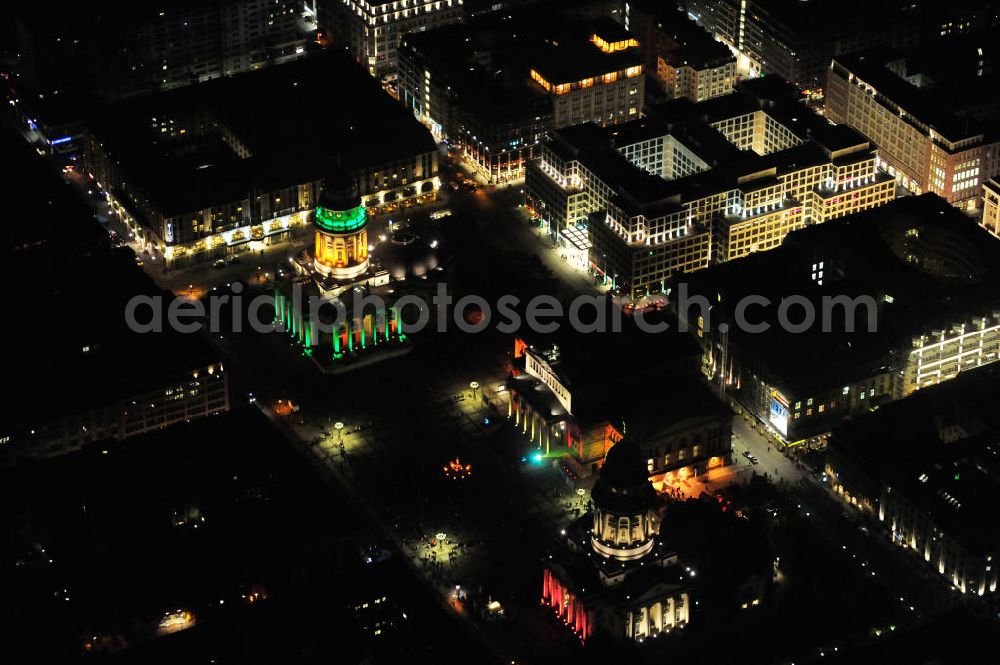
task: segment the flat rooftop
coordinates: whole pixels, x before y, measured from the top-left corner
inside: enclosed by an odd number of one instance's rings
[[[730,341],[767,368],[769,382],[794,394],[804,394],[864,377],[885,363],[892,349],[909,347],[910,335],[974,316],[987,315],[1000,308],[1000,244],[986,231],[935,194],[897,199],[880,207],[789,233],[780,247],[721,264],[678,278],[687,284],[689,294],[703,294],[713,302],[712,325],[732,320],[734,306],[744,297],[757,294],[769,299],[772,306],[755,308],[755,320],[773,324],[767,332],[750,334],[730,325]],[[777,324],[777,303],[791,295],[803,295],[814,303],[819,313],[823,296],[873,297],[878,303],[877,332],[867,333],[866,307],[857,308],[854,333],[846,332],[842,308],[835,308],[830,332],[803,335],[786,332]],[[824,284],[812,280],[813,266],[824,262]]]
[[[878,411],[850,421],[835,431],[830,444],[837,453],[871,471],[930,517],[937,526],[959,541],[965,549],[976,555],[988,555],[1000,550],[1000,525],[995,518],[996,499],[1000,494],[1000,413],[996,408],[1000,395],[1000,368],[993,365],[964,372],[955,379],[918,391],[904,400],[884,405]]]
[[[108,235],[98,222],[95,213],[77,187],[67,183],[15,130],[4,127],[0,129],[0,154],[4,154],[7,170],[0,182],[6,213],[12,221],[0,227],[0,249],[3,253],[0,270],[23,276],[53,270],[63,271],[72,270],[75,263],[92,255],[107,255],[111,249]]]
[[[671,37],[680,48],[666,52],[665,57],[673,67],[688,65],[700,70],[709,67],[717,67],[730,62],[735,63],[736,57],[727,46],[718,41],[706,30],[689,18],[686,12],[682,11],[671,3],[664,3],[657,0],[640,0],[637,4],[637,11],[650,14],[655,27]]]
[[[772,75],[740,83],[733,93],[698,103],[685,99],[672,100],[653,107],[644,118],[602,128],[590,122],[551,131],[548,146],[564,159],[576,159],[614,189],[619,204],[630,214],[659,215],[695,198],[738,187],[741,180],[756,180],[763,173],[773,169],[776,175],[814,165],[867,156],[871,146],[866,138],[850,127],[833,125],[806,107],[794,87]],[[669,180],[647,172],[630,162],[619,150],[623,146],[669,136],[708,164],[707,170]],[[714,122],[759,112],[764,112],[798,138],[801,144],[764,155],[738,148],[710,125]]]
[[[662,316],[671,327],[664,333],[651,333],[640,330],[628,314],[623,318],[621,332],[589,333],[561,330],[551,335],[521,334],[522,339],[537,353],[542,356],[572,394],[573,416],[584,426],[606,421],[620,423],[624,418],[631,426],[647,422],[650,427],[655,425],[649,418],[650,413],[670,413],[664,422],[672,424],[689,415],[717,415],[727,408],[701,385],[697,374],[701,350],[688,333],[680,331],[668,313],[648,311],[645,319],[653,324]],[[548,408],[551,415],[560,415],[561,407],[546,387],[537,397],[537,407]],[[664,376],[672,377],[671,381],[660,380]],[[580,313],[584,321],[590,314]],[[638,386],[646,386],[639,390],[632,389]],[[558,353],[551,353],[554,345]]]
[[[929,55],[927,49],[895,49],[884,47],[835,56],[834,60],[921,123],[931,126],[948,140],[957,141],[985,133],[994,141],[998,135],[989,120],[1000,116],[1000,104],[994,92],[1000,83],[1000,51],[996,46],[1000,38],[1000,31],[995,30],[955,37],[936,42],[931,50],[934,56]]]
[[[164,318],[163,332],[144,334],[132,331],[125,322],[124,313],[130,299],[139,295],[162,299],[164,310],[174,296],[159,290],[136,264],[131,250],[122,248],[108,255],[77,264],[71,272],[40,276],[24,286],[18,296],[17,319],[25,323],[23,334],[30,350],[10,355],[8,369],[18,376],[18,387],[8,395],[2,421],[12,426],[48,423],[58,417],[109,405],[120,399],[158,385],[188,368],[202,367],[221,358],[207,338],[198,333],[186,334],[173,331]]]
[[[458,106],[470,115],[471,122],[494,122],[515,121],[525,118],[541,117],[552,112],[547,93],[534,86],[527,85],[528,71],[517,56],[508,58],[505,54],[518,50],[520,41],[518,25],[508,22],[491,22],[484,26],[480,22],[452,24],[426,31],[407,34],[401,41],[401,49],[409,49],[430,63],[435,75],[445,77]],[[484,40],[490,43],[491,55],[486,63],[476,57]]]
[[[252,187],[268,190],[321,180],[338,160],[346,168],[357,171],[408,159],[437,149],[429,131],[382,89],[369,74],[346,55],[333,50],[318,56],[137,99],[126,100],[97,109],[85,122],[131,180],[164,216],[187,213],[247,197]],[[231,145],[234,138],[249,154],[239,154]]]
[[[4,427],[28,426],[107,404],[141,387],[152,378],[219,358],[209,342],[199,335],[168,332],[146,335],[130,331],[124,319],[125,304],[134,296],[162,297],[167,304],[172,296],[160,290],[136,264],[131,249],[112,247],[107,233],[76,186],[68,184],[21,137],[5,130],[0,133],[0,141],[9,171],[2,181],[3,197],[11,206],[12,217],[32,222],[4,225],[2,270],[6,282],[12,285],[11,315],[18,323],[19,350],[8,354],[7,368],[17,379],[17,389],[9,391],[1,420]]]
[[[789,31],[805,36],[810,35],[826,27],[828,31],[850,27],[866,16],[880,18],[885,15],[899,14],[906,6],[897,0],[754,0],[758,10],[766,21],[780,22],[776,29],[786,28],[781,33]]]

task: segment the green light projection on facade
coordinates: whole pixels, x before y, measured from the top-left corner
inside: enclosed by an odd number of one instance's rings
[[[319,205],[315,211],[316,223],[321,229],[337,233],[353,231],[359,229],[367,223],[367,214],[363,204],[346,211],[331,211]]]

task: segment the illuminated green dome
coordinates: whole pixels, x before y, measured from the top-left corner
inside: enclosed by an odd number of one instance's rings
[[[339,171],[326,179],[315,212],[315,225],[322,230],[335,233],[353,232],[363,228],[367,222],[367,212],[361,201],[356,181],[345,171]]]
[[[316,208],[315,215],[315,222],[318,227],[323,230],[337,233],[355,231],[365,226],[367,222],[367,215],[365,207],[360,204],[356,207],[346,210],[331,210],[321,205]]]

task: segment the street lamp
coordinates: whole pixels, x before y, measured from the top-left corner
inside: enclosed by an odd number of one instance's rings
[[[476,381],[472,381],[469,385],[473,392],[473,399],[476,395],[476,391],[477,391],[479,387],[479,383]]]
[[[344,423],[339,421],[334,424],[335,429],[338,433],[338,441],[342,441],[342,431],[344,428]]]

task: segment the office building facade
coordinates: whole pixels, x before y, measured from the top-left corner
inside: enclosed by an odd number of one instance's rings
[[[526,203],[558,238],[573,227],[587,229],[590,245],[585,265],[615,289],[635,299],[663,291],[671,274],[689,272],[776,246],[790,231],[884,204],[895,196],[894,180],[876,168],[876,152],[865,138],[843,126],[833,127],[797,101],[793,90],[772,78],[742,84],[737,92],[697,104],[678,99],[650,110],[650,117],[616,127],[577,126],[555,131],[527,172]]]
[[[995,99],[984,104],[954,90],[947,78],[965,81],[967,86],[981,86],[998,79],[989,77],[992,59],[986,41],[977,46],[969,42],[967,54],[946,58],[947,49],[941,48],[941,58],[956,62],[955,66],[939,70],[937,66],[924,68],[922,53],[881,50],[852,54],[836,58],[829,69],[826,102],[827,115],[832,121],[849,124],[878,145],[881,162],[903,187],[916,194],[932,192],[961,207],[976,208],[982,205],[982,183],[1000,168],[1000,141],[988,121],[999,113]],[[969,77],[960,77],[960,64],[963,60],[970,69]],[[963,50],[959,44],[948,48],[953,52]]]

